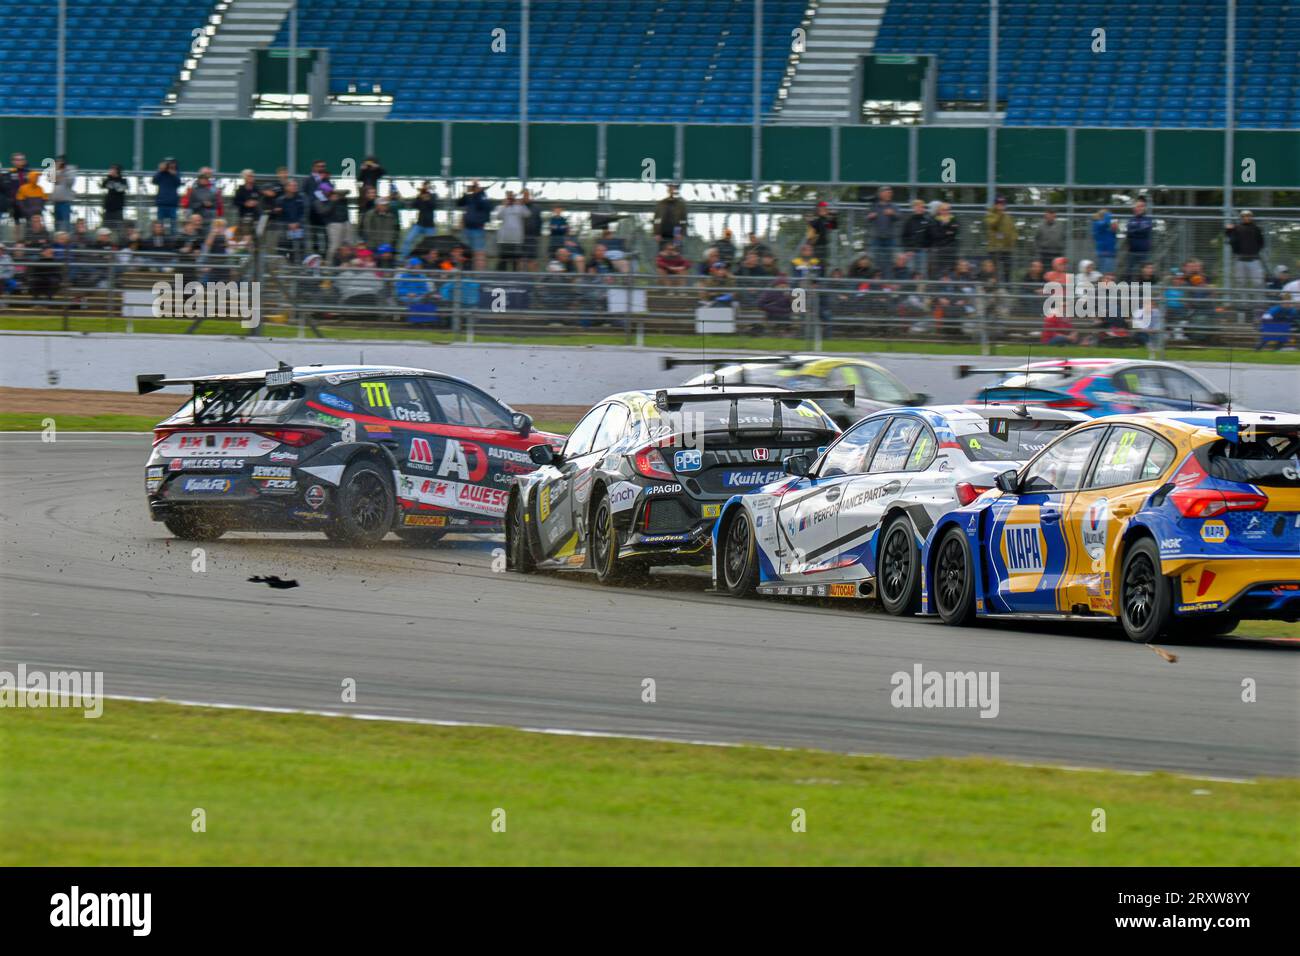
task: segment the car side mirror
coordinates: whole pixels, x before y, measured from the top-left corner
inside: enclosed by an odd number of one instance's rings
[[[1227,406],[1231,401],[1231,396],[1225,392],[1216,392],[1212,394],[1211,399],[1213,404],[1223,406]]]
[[[522,436],[527,436],[532,429],[533,421],[532,417],[522,412],[514,412],[511,417],[512,427]]]
[[[541,444],[532,446],[528,450],[528,454],[532,462],[538,465],[546,465],[555,463],[559,460],[559,456],[550,444]]]
[[[787,457],[783,460],[783,469],[786,474],[802,477],[806,476],[810,473],[812,466],[811,458],[806,454],[800,454]]]
[[[914,406],[922,406],[928,404],[931,397],[928,393],[922,392],[917,392],[912,396],[910,404]]]
[[[1000,491],[1011,494],[1017,493],[1019,488],[1018,473],[1012,469],[999,474],[996,479],[995,484]]]

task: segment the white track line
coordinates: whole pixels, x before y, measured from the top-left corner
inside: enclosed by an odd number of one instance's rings
[[[804,750],[815,753],[827,753],[850,757],[918,761],[928,759],[962,759],[946,755],[927,757],[907,757],[891,754],[825,751],[814,748],[800,748],[769,744],[678,738],[654,735],[544,727],[532,727],[469,721],[321,710],[263,705],[224,703],[141,696],[104,694],[101,699],[143,703],[163,703],[177,706],[385,722],[442,727],[512,730],[541,735],[639,741],[735,749],[748,748],[768,751],[789,752]],[[1105,772],[1129,776],[1148,777],[1158,772],[1189,780],[1219,783],[1254,784],[1254,779],[1197,775],[1170,771],[1150,771],[1012,761],[1002,761],[1011,766],[1084,773]],[[30,693],[31,689],[17,688]]]

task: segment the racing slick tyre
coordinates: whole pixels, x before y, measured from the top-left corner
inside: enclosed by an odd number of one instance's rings
[[[959,528],[949,528],[941,539],[936,553],[934,573],[931,587],[937,614],[945,625],[962,626],[969,624],[974,616],[975,609],[974,586],[974,570],[965,533]]]
[[[1162,635],[1169,625],[1172,617],[1172,588],[1170,583],[1160,572],[1160,554],[1155,542],[1148,538],[1142,538],[1135,542],[1125,553],[1119,587],[1120,623],[1129,639],[1138,643],[1149,643]]]
[[[877,563],[877,587],[883,607],[889,614],[897,616],[910,615],[916,612],[920,603],[920,555],[911,523],[907,517],[900,515],[892,520],[885,528]]]
[[[724,587],[733,597],[745,597],[754,594],[758,577],[756,544],[750,517],[743,507],[737,509],[728,523],[722,545],[721,565]]]
[[[506,552],[508,569],[525,574],[535,573],[536,562],[528,534],[528,529],[518,496],[513,496],[510,501],[509,510],[506,520]]]
[[[403,541],[413,546],[420,547],[427,547],[436,544],[444,537],[447,532],[441,529],[422,529],[398,528],[395,533]]]
[[[370,461],[359,460],[348,466],[341,479],[335,501],[335,512],[330,529],[326,532],[330,539],[342,544],[369,548],[379,543],[392,527],[396,506],[388,475],[378,466]]]
[[[646,578],[649,568],[643,563],[620,560],[618,553],[620,544],[618,531],[614,525],[610,503],[607,494],[602,499],[596,510],[588,532],[588,549],[598,581],[603,584],[620,585],[633,583]]]
[[[164,519],[164,526],[178,539],[196,541],[211,541],[220,538],[226,531],[225,525],[218,519],[210,515],[179,513]]]

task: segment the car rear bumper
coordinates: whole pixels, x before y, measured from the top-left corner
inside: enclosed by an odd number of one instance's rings
[[[1180,598],[1175,604],[1175,613],[1182,616],[1197,616],[1208,613],[1228,613],[1244,619],[1300,620],[1300,557],[1263,557],[1256,559],[1210,560],[1198,562],[1176,562]]]

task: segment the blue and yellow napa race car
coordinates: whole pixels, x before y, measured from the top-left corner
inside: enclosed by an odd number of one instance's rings
[[[1146,643],[1168,633],[1194,638],[1227,634],[1245,619],[1300,621],[1300,416],[1278,413],[1161,412],[1107,417],[1079,425],[1052,441],[1022,469],[999,474],[996,489],[936,521],[923,550],[922,612],[937,614],[945,624],[962,625],[981,617],[1027,617],[1118,621],[1130,639]]]

